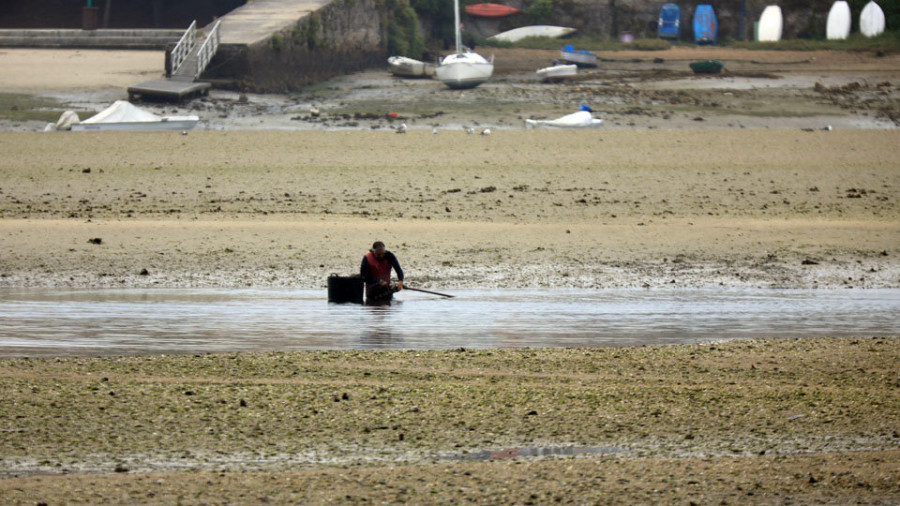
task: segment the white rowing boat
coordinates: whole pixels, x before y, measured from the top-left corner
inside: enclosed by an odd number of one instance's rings
[[[415,59],[403,56],[392,56],[387,59],[392,74],[399,77],[408,77],[413,78],[426,77],[430,77],[434,75],[435,66]]]
[[[577,65],[573,64],[557,64],[551,66],[539,69],[536,72],[541,79],[546,82],[558,82],[564,80],[573,78],[577,76]]]

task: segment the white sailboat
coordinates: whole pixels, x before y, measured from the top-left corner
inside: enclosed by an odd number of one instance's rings
[[[435,69],[435,77],[449,87],[454,89],[473,88],[488,80],[491,76],[493,71],[493,55],[490,61],[478,54],[464,47],[461,42],[459,7],[459,0],[454,0],[455,18],[455,32],[456,52],[445,57]]]

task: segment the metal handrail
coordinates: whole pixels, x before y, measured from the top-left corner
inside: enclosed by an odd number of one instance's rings
[[[221,21],[217,20],[210,32],[201,46],[197,54],[197,71],[196,76],[199,77],[205,69],[218,49],[220,41],[220,30],[219,30]]]
[[[171,61],[172,67],[171,71],[173,74],[188,57],[194,45],[196,33],[196,20],[194,20],[182,36],[179,41],[171,52]]]

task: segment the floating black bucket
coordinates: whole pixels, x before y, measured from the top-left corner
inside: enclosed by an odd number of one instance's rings
[[[328,302],[335,303],[350,303],[363,304],[363,296],[364,286],[362,277],[358,275],[350,276],[339,276],[335,274],[331,274],[328,278]]]

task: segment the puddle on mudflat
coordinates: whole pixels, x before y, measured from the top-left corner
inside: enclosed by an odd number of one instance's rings
[[[518,447],[504,449],[486,450],[456,454],[443,455],[438,458],[444,460],[485,461],[511,459],[529,457],[559,456],[597,455],[627,452],[627,449],[615,447]]]
[[[4,289],[0,291],[0,356],[66,356],[297,350],[505,348],[538,347],[584,347],[681,344],[715,340],[776,337],[853,336],[900,336],[900,290],[766,290],[762,289],[612,290],[539,289],[531,290],[456,290],[452,300],[414,292],[402,292],[391,306],[367,306],[327,303],[324,290],[146,289],[69,290],[65,289]]]

